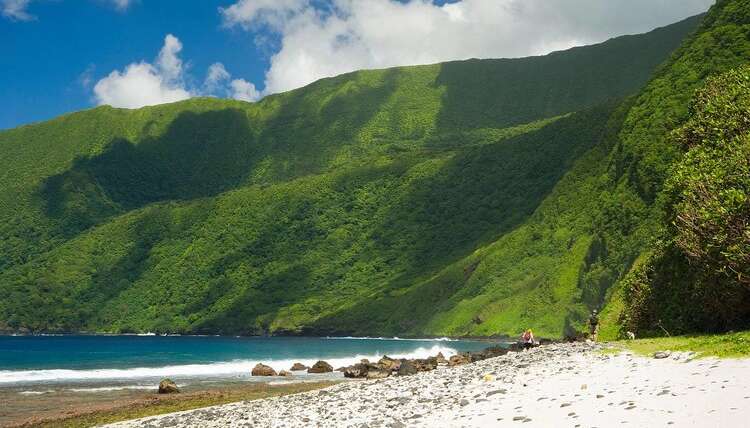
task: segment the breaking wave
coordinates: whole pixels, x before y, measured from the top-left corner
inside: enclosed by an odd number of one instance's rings
[[[189,364],[158,367],[144,367],[120,369],[112,368],[76,370],[70,369],[16,370],[0,370],[0,384],[15,384],[80,381],[155,379],[166,377],[182,378],[207,377],[239,377],[248,376],[252,369],[257,363],[261,362],[272,367],[276,370],[288,370],[296,361],[309,366],[315,363],[318,359],[325,360],[335,368],[351,365],[365,359],[375,361],[383,357],[382,352],[373,354],[359,354],[346,357],[327,358],[323,356],[313,359],[307,358],[270,360],[238,360],[201,364]],[[436,355],[440,352],[447,358],[457,353],[457,350],[445,345],[435,345],[431,347],[421,347],[409,352],[389,354],[391,358],[402,359],[425,358]],[[298,372],[300,376],[309,376],[303,372]]]

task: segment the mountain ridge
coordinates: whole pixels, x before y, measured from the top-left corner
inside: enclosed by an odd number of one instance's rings
[[[531,326],[542,335],[556,337],[580,331],[590,309],[604,305],[613,286],[627,273],[651,230],[641,227],[632,235],[618,231],[627,216],[611,208],[629,200],[635,218],[648,218],[648,209],[636,196],[611,190],[611,151],[620,147],[619,135],[635,100],[618,101],[639,91],[701,20],[699,16],[652,32],[535,58],[511,60],[473,60],[443,64],[356,72],[328,79],[251,104],[202,98],[136,110],[99,108],[0,134],[0,148],[29,149],[32,153],[3,151],[3,163],[23,166],[0,176],[0,288],[9,298],[0,302],[0,328],[29,330],[270,334],[496,335]]]

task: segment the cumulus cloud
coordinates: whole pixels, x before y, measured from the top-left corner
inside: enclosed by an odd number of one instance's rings
[[[253,83],[248,82],[243,79],[236,79],[231,81],[230,85],[231,89],[231,97],[239,100],[251,102],[259,99],[262,96]]]
[[[216,96],[229,97],[245,101],[257,101],[260,97],[260,93],[253,84],[242,79],[231,79],[231,75],[222,63],[214,63],[208,69],[202,87],[188,87],[184,63],[180,56],[183,46],[179,39],[172,34],[168,34],[161,49],[153,63],[143,61],[129,64],[123,71],[115,70],[97,82],[93,89],[95,102],[122,108],[133,108],[179,101],[196,96]],[[90,80],[91,68],[85,74],[85,79]]]
[[[0,13],[5,17],[17,21],[29,21],[35,19],[34,15],[29,14],[27,10],[30,0],[0,0]]]
[[[214,63],[209,68],[203,86],[203,93],[207,95],[218,96],[223,96],[250,102],[256,101],[261,97],[261,93],[257,89],[254,84],[243,79],[231,79],[231,75],[222,63]]]
[[[214,63],[209,67],[206,78],[204,82],[204,86],[209,94],[214,94],[222,89],[227,81],[231,78],[230,74],[222,63]]]
[[[182,62],[178,55],[182,48],[182,44],[175,36],[168,34],[165,38],[163,46],[154,65],[144,61],[130,64],[122,71],[115,70],[106,77],[98,81],[94,88],[94,94],[98,104],[107,104],[115,107],[132,108],[178,101],[186,99],[192,96],[191,92],[185,88]]]
[[[714,0],[467,0],[438,5],[429,0],[332,0],[328,3],[312,0],[239,0],[228,7],[220,9],[224,24],[230,27],[239,27],[261,36],[264,30],[274,32],[280,39],[279,49],[270,58],[270,67],[265,76],[266,93],[278,92],[302,86],[318,79],[359,69],[430,63],[475,57],[481,58],[516,57],[542,54],[579,45],[600,42],[617,35],[643,32],[707,10]],[[268,37],[255,37],[262,43]]]

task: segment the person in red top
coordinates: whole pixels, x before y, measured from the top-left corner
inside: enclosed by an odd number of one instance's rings
[[[532,348],[534,345],[534,338],[533,333],[531,329],[527,329],[522,335],[521,338],[521,342],[524,348],[527,349]]]

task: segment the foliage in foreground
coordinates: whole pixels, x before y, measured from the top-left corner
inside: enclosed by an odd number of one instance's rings
[[[649,261],[628,277],[628,309],[626,313],[626,327],[634,331],[649,332],[659,328],[674,332],[697,331],[725,331],[729,329],[750,327],[750,67],[742,67],[709,80],[693,102],[690,119],[672,135],[687,152],[676,165],[665,187],[667,237],[650,256]]]

